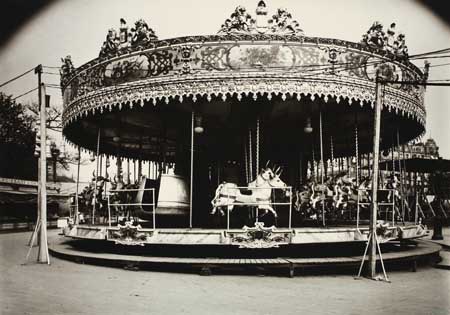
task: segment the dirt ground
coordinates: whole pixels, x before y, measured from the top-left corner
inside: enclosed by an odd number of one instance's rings
[[[396,315],[405,314],[450,314],[450,271],[425,267],[419,268],[417,272],[399,271],[389,273],[392,284],[364,279],[355,281],[351,275],[325,276],[299,276],[294,278],[265,276],[257,276],[215,275],[207,277],[191,274],[139,271],[130,271],[114,268],[84,265],[58,259],[51,257],[51,266],[34,263],[38,251],[32,251],[29,264],[23,265],[28,248],[26,244],[30,236],[30,232],[22,233],[0,234],[0,314],[235,314],[392,314]]]

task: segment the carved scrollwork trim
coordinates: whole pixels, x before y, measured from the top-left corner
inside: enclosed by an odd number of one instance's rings
[[[148,239],[154,235],[154,231],[143,231],[140,225],[135,225],[131,222],[127,221],[124,225],[119,224],[116,229],[108,229],[107,239],[113,241],[117,244],[124,245],[139,246],[143,246],[147,243]]]
[[[317,97],[323,98],[326,103],[332,97],[338,102],[342,100],[347,100],[349,104],[356,103],[373,105],[375,100],[375,82],[352,78],[343,79],[339,77],[319,76],[305,78],[292,73],[276,73],[264,72],[262,73],[248,73],[237,78],[228,73],[223,73],[220,77],[216,75],[206,76],[191,75],[187,77],[168,78],[163,80],[159,79],[148,79],[100,89],[88,93],[72,101],[65,109],[63,116],[63,122],[65,126],[82,117],[98,111],[111,110],[115,108],[121,109],[126,104],[131,107],[138,105],[143,106],[147,101],[155,105],[161,102],[182,101],[186,98],[192,98],[194,102],[198,96],[205,96],[209,99],[219,97],[223,100],[235,96],[239,99],[244,95],[252,94],[254,98],[263,96],[269,99],[274,95],[282,95],[283,100],[287,97],[309,97],[313,100]],[[418,98],[412,94],[390,86],[385,87],[384,106],[390,111],[394,110],[405,116],[410,116],[417,120],[420,124],[425,125],[426,114],[423,105],[423,94]]]
[[[229,238],[232,245],[239,245],[240,248],[276,248],[281,245],[285,245],[290,243],[291,239],[291,232],[282,231],[278,231],[274,226],[268,227],[264,227],[264,222],[256,222],[254,227],[250,227],[244,226],[242,231],[226,231],[225,236]]]

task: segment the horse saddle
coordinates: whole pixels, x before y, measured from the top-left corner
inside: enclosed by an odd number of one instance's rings
[[[252,195],[253,191],[250,189],[246,188],[242,188],[239,190],[242,195]]]

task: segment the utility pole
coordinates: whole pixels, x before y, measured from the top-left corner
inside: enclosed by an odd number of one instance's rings
[[[46,109],[45,102],[42,101],[43,95],[45,96],[44,84],[41,81],[42,69],[42,65],[38,65],[35,70],[38,76],[38,91],[39,101],[38,99],[40,114],[40,125],[41,149],[39,161],[39,177],[38,186],[40,206],[39,209],[39,214],[40,222],[37,223],[40,225],[39,234],[39,247],[38,262],[50,264],[49,258],[47,238],[47,202],[46,179],[47,170],[46,151]]]
[[[374,125],[373,146],[373,161],[372,184],[372,201],[370,217],[369,234],[370,236],[369,265],[370,265],[369,274],[371,278],[375,278],[376,274],[376,253],[377,249],[376,232],[378,205],[377,197],[378,185],[379,164],[380,130],[382,99],[381,95],[382,91],[382,87],[379,76],[379,70],[376,71],[376,85]]]
[[[40,120],[36,122],[36,127],[35,150],[34,155],[38,158],[37,169],[37,180],[38,184],[37,191],[37,216],[36,225],[28,244],[30,246],[30,250],[34,245],[34,243],[39,232],[40,225],[41,207],[40,197],[41,193],[40,176],[40,156],[42,149],[41,136],[41,132],[40,134],[41,129],[40,114],[38,118]],[[40,111],[41,98],[42,96],[41,89],[41,85],[42,65],[38,65],[34,70],[34,73],[38,75],[38,100],[39,106],[38,110]],[[40,238],[38,238],[37,240],[39,245]]]

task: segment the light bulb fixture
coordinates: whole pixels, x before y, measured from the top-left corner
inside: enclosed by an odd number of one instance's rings
[[[194,127],[194,132],[200,134],[204,132],[204,129],[202,125],[202,117],[201,115],[197,115],[195,116]]]
[[[311,133],[312,133],[313,129],[311,125],[311,118],[309,117],[307,117],[305,126],[304,128],[304,132],[308,134]]]
[[[114,136],[113,138],[113,142],[117,142],[116,143],[120,142],[121,138],[118,136]]]

